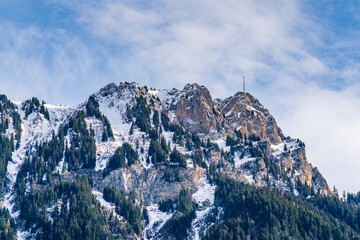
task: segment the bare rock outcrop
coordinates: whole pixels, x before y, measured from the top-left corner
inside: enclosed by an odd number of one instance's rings
[[[216,135],[216,136],[220,135],[218,133],[224,130],[226,131],[230,129],[229,128],[225,120],[220,111],[216,109],[209,91],[206,87],[195,84],[188,84],[183,88],[183,93],[180,98],[176,105],[176,116],[179,122],[182,126],[188,130],[193,133],[204,134],[212,136]]]
[[[126,168],[122,168],[113,171],[107,176],[99,181],[95,181],[96,188],[101,190],[106,186],[114,186],[127,192],[134,190],[137,196],[141,196],[141,197],[147,205],[157,203],[161,200],[174,199],[175,200],[183,186],[196,192],[199,180],[203,173],[200,167],[192,168],[180,168],[177,166],[160,166],[156,168],[145,169],[139,164]],[[180,181],[175,178],[179,171],[181,177]],[[167,180],[165,176],[167,174],[169,176]]]
[[[276,123],[275,119],[263,105],[255,98],[251,94],[242,92],[238,92],[233,96],[217,102],[217,108],[223,113],[231,128],[239,130],[244,134],[248,135],[252,134],[257,136],[268,141],[273,144],[279,143],[284,137],[283,133]]]
[[[314,188],[318,190],[321,194],[328,195],[332,192],[331,191],[325,179],[319,171],[317,167],[312,167],[311,163],[310,165],[312,173],[312,181]]]

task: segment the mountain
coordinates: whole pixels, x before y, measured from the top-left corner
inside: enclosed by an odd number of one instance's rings
[[[346,201],[331,190],[319,171],[307,161],[305,145],[301,140],[286,137],[268,110],[251,93],[239,92],[225,99],[213,99],[207,87],[196,84],[187,84],[182,90],[176,89],[160,90],[134,83],[122,82],[109,84],[92,95],[81,104],[72,106],[53,106],[34,98],[21,102],[10,101],[4,94],[0,98],[0,174],[2,191],[0,231],[1,239],[224,239],[300,239],[346,239],[360,236],[360,212],[358,208],[358,195],[348,195]]]

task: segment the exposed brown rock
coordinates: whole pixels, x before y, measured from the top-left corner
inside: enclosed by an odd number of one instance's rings
[[[299,173],[298,178],[301,182],[302,184],[306,184],[305,183],[309,186],[312,186],[312,174],[311,169],[307,160],[306,155],[305,148],[300,148],[295,150],[291,152],[291,157],[293,160],[293,169]]]
[[[195,193],[200,177],[203,173],[199,167],[186,169],[175,166],[160,166],[157,168],[144,169],[139,162],[137,165],[133,165],[128,168],[123,168],[113,171],[107,176],[105,178],[98,181],[94,180],[96,188],[101,191],[106,186],[114,186],[120,189],[127,191],[135,190],[137,196],[141,196],[147,205],[157,203],[161,200],[174,199],[177,197],[182,187],[190,189]],[[175,180],[175,176],[179,168],[184,181],[179,182]],[[171,181],[166,181],[164,175],[168,171],[172,178]]]
[[[286,170],[288,169],[293,170],[292,161],[291,163],[291,158],[290,154],[285,154],[287,155],[284,155],[280,157],[280,161],[282,165]]]
[[[257,136],[268,141],[273,144],[279,143],[284,137],[283,133],[276,123],[275,119],[273,117],[265,107],[255,98],[251,94],[242,92],[238,92],[233,96],[221,101],[218,100],[217,107],[224,115],[232,129],[240,130],[244,134],[248,135],[252,134]]]
[[[185,128],[193,133],[204,134],[209,134],[213,136],[220,136],[219,132],[223,130],[228,130],[228,127],[222,115],[215,107],[212,99],[210,93],[206,87],[195,84],[187,84],[184,88],[183,93],[180,98],[176,105],[176,115],[180,124]]]
[[[317,167],[312,167],[311,163],[310,166],[310,167],[312,171],[312,181],[313,185],[316,190],[320,191],[321,194],[328,195],[332,192],[331,191],[326,181],[322,175],[319,171]]]

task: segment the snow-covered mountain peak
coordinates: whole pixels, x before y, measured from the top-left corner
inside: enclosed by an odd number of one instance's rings
[[[299,195],[302,183],[324,194],[330,193],[327,183],[318,170],[307,162],[304,143],[299,140],[285,138],[268,110],[254,97],[249,93],[239,92],[229,98],[213,100],[207,87],[195,83],[185,85],[183,89],[168,89],[160,90],[147,86],[140,86],[136,83],[122,82],[109,84],[92,95],[81,104],[73,106],[49,105],[34,98],[23,102],[17,102],[6,111],[4,103],[0,101],[0,107],[4,109],[0,114],[0,129],[9,142],[9,151],[11,158],[7,163],[6,176],[7,186],[4,197],[4,204],[10,211],[20,229],[22,220],[28,221],[16,204],[16,198],[27,196],[33,189],[48,189],[50,180],[55,184],[61,181],[72,181],[85,174],[91,181],[92,192],[106,211],[115,211],[118,220],[127,221],[125,210],[106,193],[105,188],[113,187],[112,191],[124,190],[119,196],[125,200],[132,198],[131,205],[125,205],[127,209],[142,203],[138,210],[147,210],[149,224],[142,226],[145,239],[164,239],[173,220],[182,215],[176,208],[181,191],[186,187],[193,198],[196,216],[189,225],[192,229],[190,238],[199,239],[202,233],[222,217],[222,209],[217,207],[214,181],[218,174],[225,174],[234,179],[255,185],[276,187]],[[42,207],[44,212],[51,214],[55,210],[50,206],[64,200],[60,194],[54,202]],[[24,230],[36,230],[38,226],[29,226]],[[138,221],[140,227],[146,219]],[[23,190],[22,195],[18,194],[17,189]],[[116,229],[111,229],[115,234],[119,234]]]
[[[94,95],[98,97],[108,98],[109,97],[119,97],[123,95],[128,95],[126,94],[131,93],[135,94],[138,91],[139,87],[137,83],[133,82],[134,83],[124,82],[120,82],[119,84],[113,83],[111,83],[102,88],[96,93]]]
[[[97,101],[103,102],[107,102],[111,103],[112,102],[115,104],[116,101],[123,101],[127,99],[134,99],[138,97],[142,96],[149,99],[161,94],[158,93],[163,92],[170,92],[166,90],[161,91],[157,89],[147,86],[141,86],[134,82],[128,83],[130,82],[120,82],[119,84],[111,83],[106,86],[102,88],[97,92],[94,95]]]
[[[196,83],[188,83],[184,86],[183,91],[187,92],[186,91],[194,90],[207,88],[203,85],[200,85]]]

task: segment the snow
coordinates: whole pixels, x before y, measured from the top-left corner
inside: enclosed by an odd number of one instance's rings
[[[58,106],[46,104],[45,107],[47,107],[49,112],[50,120],[45,119],[43,115],[35,112],[30,114],[26,119],[25,114],[21,109],[21,102],[16,102],[18,112],[22,120],[21,128],[22,128],[20,144],[20,147],[12,153],[12,161],[8,162],[7,170],[7,174],[6,176],[9,181],[9,186],[4,197],[4,206],[9,209],[11,215],[16,222],[20,211],[13,212],[14,202],[14,197],[13,192],[17,174],[21,165],[25,159],[25,155],[27,151],[32,151],[36,143],[42,143],[51,140],[53,133],[57,134],[59,128],[76,109],[68,106]],[[17,230],[17,239],[25,239],[28,233]]]
[[[63,154],[63,156],[57,167],[55,168],[55,172],[59,172],[60,174],[63,173],[64,168],[64,164],[66,170],[67,168],[65,164],[65,157],[65,153],[66,149],[64,149]],[[65,143],[64,141],[65,146],[69,147],[67,148],[71,147],[71,143],[70,138],[71,134],[69,134],[69,131],[68,133],[64,138]]]
[[[187,167],[188,168],[192,169],[195,168],[194,163],[193,165],[193,160],[190,158],[189,157],[186,161]]]
[[[62,200],[58,200],[57,202],[50,207],[46,209],[46,210],[48,214],[48,216],[47,214],[49,220],[52,222],[53,222],[53,217],[52,219],[51,215],[54,211],[56,207],[58,207],[59,212],[63,203],[63,201]]]
[[[126,142],[130,143],[135,150],[136,148],[136,141],[142,141],[142,135],[145,133],[138,132],[135,128],[133,136],[129,134],[131,125],[125,118],[127,109],[132,107],[135,100],[136,92],[129,88],[124,88],[120,91],[117,89],[109,94],[110,95],[102,96],[98,95],[99,109],[107,118],[111,125],[112,130],[114,134],[114,141],[110,139],[104,143],[101,140],[104,127],[101,121],[95,118],[87,118],[86,120],[88,129],[91,126],[95,133],[95,139],[97,150],[95,171],[103,170],[106,166],[109,160],[119,146]],[[149,168],[151,165],[147,164],[145,154],[140,154],[139,152],[141,162],[145,168]],[[151,89],[151,94],[157,94],[155,90]],[[146,146],[142,145],[145,151]]]
[[[134,93],[127,89],[124,89],[121,93],[117,92],[113,93],[113,94],[99,99],[99,108],[102,113],[107,117],[110,122],[113,131],[115,135],[121,136],[129,135],[128,134],[130,130],[131,124],[126,122],[124,118],[126,116],[126,112],[127,108],[132,106],[134,99]]]
[[[140,133],[136,131],[134,131],[134,135],[137,137],[135,138],[139,140],[139,148],[143,148],[144,150],[142,154],[139,150],[139,158],[144,168],[147,169],[151,168],[154,165],[151,162],[149,163],[146,162],[147,155],[150,143],[149,142],[149,141],[142,142],[142,135],[138,134]],[[136,146],[133,148],[136,149]]]
[[[298,190],[294,189],[293,192],[295,196],[299,196],[299,194]]]
[[[19,105],[23,102],[22,101],[18,101],[12,100],[11,101],[13,104],[18,106]]]
[[[170,141],[170,143],[172,143],[173,133],[169,131],[164,131],[162,134],[164,137],[167,143],[168,142]]]
[[[156,89],[155,89],[151,89],[147,92],[152,95],[156,95],[161,91]]]
[[[236,105],[234,105],[231,110],[226,113],[225,116],[226,117],[230,116],[232,113]],[[230,102],[230,101],[229,100],[229,102]]]
[[[199,188],[197,192],[196,192],[192,195],[193,199],[198,205],[198,210],[196,210],[196,217],[193,221],[192,224],[192,228],[195,234],[194,239],[198,240],[199,238],[200,240],[200,232],[205,230],[207,228],[205,220],[206,217],[210,212],[214,205],[215,194],[215,190],[216,186],[211,184],[207,181],[206,177],[201,177],[199,181]]]
[[[164,105],[167,101],[168,100],[169,102],[169,94],[168,96],[169,91],[167,90],[163,90],[159,91],[156,95],[160,100]]]
[[[138,150],[140,160],[146,170],[152,166],[151,162],[150,164],[146,164],[146,153],[148,152],[149,142],[142,143],[143,139],[142,138],[145,133],[138,131],[135,127],[133,135],[130,135],[126,128],[126,132],[122,130],[118,131],[113,130],[114,134],[114,140],[109,139],[105,142],[102,142],[102,135],[104,127],[100,120],[93,118],[86,118],[85,120],[87,124],[88,129],[90,130],[90,126],[94,131],[95,135],[96,151],[96,162],[95,171],[99,171],[105,169],[107,164],[109,160],[113,155],[118,147],[122,146],[123,143],[126,142],[132,145],[133,148],[136,149],[136,142],[138,141],[140,146],[144,149],[144,153],[140,153]],[[131,124],[128,128],[130,129]]]
[[[149,218],[149,223],[146,227],[143,232],[145,240],[150,239],[154,236],[154,234],[160,230],[163,226],[172,216],[172,214],[170,213],[160,211],[157,204],[154,204],[147,207]]]
[[[214,142],[218,144],[220,148],[221,150],[222,148],[225,152],[229,152],[230,150],[230,146],[226,146],[226,144],[225,140],[224,140],[220,138],[221,139],[219,139],[215,141]]]
[[[113,204],[106,201],[103,197],[103,193],[100,192],[94,189],[93,188],[92,193],[104,208],[108,210],[111,214],[112,211],[116,217],[120,220],[123,218],[115,212],[115,210],[116,206]]]
[[[201,177],[199,180],[199,187],[198,191],[193,194],[192,196],[195,202],[199,203],[200,204],[206,201],[209,201],[213,203],[214,201],[215,196],[214,195],[216,186],[215,185],[211,185],[206,178],[207,177]]]
[[[299,147],[297,141],[292,139],[293,140],[285,140],[282,142],[276,145],[272,144],[271,147],[274,156],[277,157],[286,151],[284,151],[285,144],[287,147],[287,149],[291,151],[297,149]]]
[[[172,104],[176,104],[180,99],[182,93],[183,92],[177,89],[165,90],[167,89],[165,89],[158,92],[157,95],[159,98],[161,102],[164,107],[168,107]]]
[[[8,163],[7,172],[7,177],[10,183],[9,186],[9,190],[5,196],[5,205],[9,210],[12,214],[13,204],[13,198],[12,194],[14,187],[14,185],[18,171],[25,158],[25,152],[32,149],[30,148],[35,144],[36,140],[40,141],[47,138],[47,131],[49,131],[46,118],[45,121],[38,113],[33,113],[29,115],[27,120],[23,120],[23,123],[21,125],[22,131],[21,138],[20,142],[21,142],[19,149],[15,150],[12,154],[12,161]],[[23,119],[24,113],[21,111],[19,111],[22,118]],[[43,123],[45,123],[44,129],[42,129]]]
[[[177,118],[176,113],[175,111],[171,111],[169,112],[170,114],[170,121],[171,123],[176,121]]]
[[[247,180],[249,183],[253,183],[254,182],[253,175],[244,175]]]
[[[71,109],[71,107],[67,105],[59,105],[45,104],[44,106],[50,111],[53,109],[57,110],[56,111],[60,109]]]
[[[95,136],[94,135],[94,140],[97,142],[101,142],[102,138],[103,130],[104,132],[104,127],[102,123],[99,119],[97,119],[94,117],[89,117],[85,119],[85,120],[89,133],[91,128],[94,132]]]
[[[102,142],[102,136],[104,129],[102,122],[94,117],[90,117],[85,119],[85,121],[87,125],[87,128],[90,132],[90,127],[94,132],[95,136],[94,137],[96,145],[96,162],[95,171],[103,170],[106,166],[108,161],[114,153],[119,146],[121,146],[121,142],[119,141],[112,141],[110,138],[107,142]]]
[[[31,231],[32,230],[25,231],[21,231],[23,230],[18,229],[16,233],[16,236],[17,240],[23,240],[28,239],[26,238],[30,235]]]
[[[58,132],[59,128],[65,121],[69,119],[69,116],[71,116],[75,114],[78,107],[76,106],[67,106],[57,105],[45,104],[45,106],[48,110],[49,111],[50,121],[52,125],[50,130],[54,130],[56,134]]]
[[[253,107],[248,105],[246,106],[247,110],[252,111],[256,114],[257,113],[258,113],[262,114],[263,113]]]
[[[185,126],[197,125],[199,123],[194,121],[189,117],[186,118],[184,118],[183,121]]]
[[[103,170],[111,156],[113,155],[117,148],[125,142],[129,142],[135,150],[136,140],[140,140],[143,133],[140,133],[135,130],[133,135],[129,134],[131,126],[131,123],[127,122],[125,118],[127,108],[132,107],[135,100],[135,93],[126,88],[121,91],[116,91],[105,97],[101,96],[98,97],[99,106],[99,110],[106,116],[110,123],[114,136],[114,142],[110,139],[104,143],[101,140],[104,127],[100,120],[93,118],[87,118],[86,120],[88,129],[91,126],[95,133],[95,140],[97,149],[96,160],[97,158],[95,171]],[[142,160],[144,167],[150,167],[145,163],[147,162]]]
[[[253,157],[251,157],[251,155],[244,156],[244,157],[240,159],[240,157],[241,157],[239,152],[235,152],[235,160],[234,158],[235,163],[235,167],[238,168],[242,165],[250,161],[253,161],[257,159]]]

